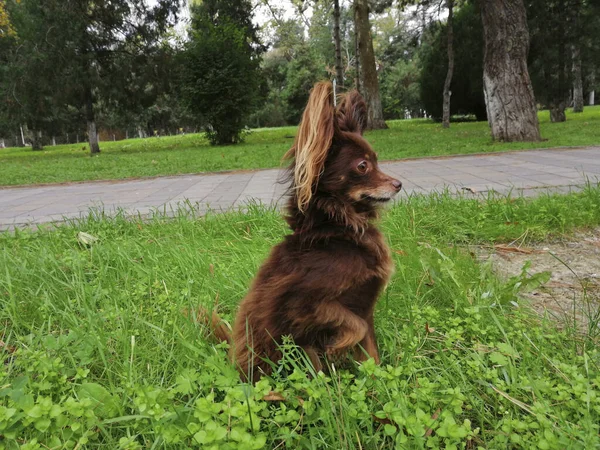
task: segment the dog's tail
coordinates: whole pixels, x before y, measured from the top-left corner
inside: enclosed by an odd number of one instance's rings
[[[205,326],[215,338],[220,342],[226,342],[231,346],[233,341],[231,326],[219,316],[214,309],[211,313],[202,307],[199,307],[197,313],[197,321]]]

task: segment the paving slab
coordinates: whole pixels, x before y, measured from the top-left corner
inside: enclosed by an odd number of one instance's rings
[[[108,214],[115,214],[119,209],[130,215],[147,215],[153,212],[174,212],[180,207],[194,207],[201,215],[211,208],[220,211],[242,207],[250,202],[259,202],[268,205],[281,205],[285,198],[286,186],[280,182],[285,174],[284,169],[265,170],[210,174],[171,176],[144,179],[6,188],[0,188],[0,229],[9,229],[86,216],[92,210],[102,210]],[[600,146],[572,149],[550,149],[392,161],[380,163],[382,170],[401,179],[404,184],[404,195],[428,193],[447,189],[476,196],[492,191],[530,196],[545,192],[574,192],[588,182],[600,182]]]

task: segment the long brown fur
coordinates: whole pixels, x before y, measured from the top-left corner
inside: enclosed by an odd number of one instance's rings
[[[366,122],[366,104],[356,90],[343,95],[334,109],[331,82],[317,83],[311,92],[294,145],[286,155],[292,159],[290,171],[291,181],[286,219],[293,232],[274,248],[260,269],[247,295],[241,302],[231,334],[217,315],[203,314],[216,337],[231,343],[231,356],[245,380],[255,381],[265,374],[271,374],[273,365],[282,357],[280,346],[283,336],[291,336],[296,344],[304,349],[316,370],[321,370],[321,357],[338,358],[350,353],[360,361],[372,356],[378,364],[379,357],[374,328],[374,310],[377,299],[393,272],[393,265],[388,246],[373,222],[378,216],[378,206],[393,197],[400,190],[401,182],[382,173],[378,168],[376,155],[362,135]]]

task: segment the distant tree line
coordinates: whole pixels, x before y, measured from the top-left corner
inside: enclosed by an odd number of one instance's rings
[[[242,141],[246,127],[270,127],[297,124],[312,84],[325,78],[335,79],[337,92],[355,88],[363,94],[369,106],[368,128],[386,128],[386,120],[413,117],[430,117],[450,127],[451,118],[489,120],[493,140],[540,140],[536,109],[550,108],[552,121],[565,121],[565,108],[582,111],[585,104],[593,104],[600,79],[600,0],[294,0],[285,5],[275,0],[204,0],[185,5],[182,0],[159,0],[149,3],[144,0],[0,0],[0,142],[27,143],[36,151],[51,143],[87,141],[91,154],[100,153],[99,140],[149,136],[203,130],[212,144],[232,144]],[[254,16],[259,8],[267,21],[259,28]]]

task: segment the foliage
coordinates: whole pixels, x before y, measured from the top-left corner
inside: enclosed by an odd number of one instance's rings
[[[467,2],[454,13],[455,66],[451,87],[451,114],[467,115],[472,114],[476,116],[477,120],[486,120],[487,116],[483,91],[483,36],[481,20],[476,5]],[[421,100],[428,114],[437,120],[442,118],[442,93],[447,70],[447,57],[446,24],[435,24],[429,27],[425,42],[421,48],[421,56],[422,62],[420,84],[420,90]]]
[[[571,47],[575,42],[575,33],[579,31],[570,26],[575,19],[573,5],[568,5],[566,0],[559,0],[540,3],[534,0],[529,2],[528,7],[529,11],[535,10],[537,14],[529,14],[528,19],[528,25],[532,36],[531,41],[528,64],[537,101],[543,105],[551,108],[564,109],[568,100],[569,91],[572,84],[571,64],[567,64],[571,51]]]
[[[419,83],[421,75],[421,64],[418,52],[418,37],[414,31],[408,31],[408,24],[404,21],[398,24],[392,23],[384,18],[374,21],[375,26],[380,30],[381,36],[375,43],[381,66],[380,73],[380,83],[381,97],[385,119],[401,119],[409,117],[423,117],[423,105],[420,98],[420,88]]]
[[[546,1],[530,0],[525,2],[528,10],[528,24],[531,36],[531,42],[529,56],[529,68],[537,101],[545,107],[557,106],[563,102],[563,108],[569,99],[569,94],[572,84],[572,45],[579,46],[582,51],[584,77],[600,65],[600,17],[600,6],[597,2],[585,0],[560,0]]]
[[[24,0],[20,2],[9,2],[5,4],[6,12],[11,14],[13,32],[1,41],[3,63],[0,72],[0,90],[2,94],[0,109],[3,122],[2,128],[8,129],[23,125],[32,132],[28,137],[34,140],[35,146],[41,146],[38,137],[41,132],[50,132],[61,128],[65,121],[66,109],[55,96],[60,87],[60,80],[55,67],[57,60],[51,49],[58,45],[57,33],[48,33],[46,22],[51,22],[58,19],[51,9],[43,6],[31,0]]]
[[[8,37],[11,37],[15,35],[15,31],[12,25],[9,14],[6,7],[6,0],[0,0],[0,39]]]
[[[408,62],[402,59],[398,60],[392,67],[387,69],[382,75],[381,90],[382,101],[384,110],[384,118],[387,120],[392,119],[418,117],[422,115],[423,105],[420,96],[420,75],[419,60],[416,58]]]
[[[286,85],[282,93],[282,97],[286,105],[285,114],[285,118],[287,123],[295,124],[299,123],[304,108],[307,104],[309,93],[315,83],[324,79],[326,74],[318,60],[308,46],[302,46],[298,50],[294,59],[286,66]]]
[[[83,136],[87,122],[94,118],[104,135],[164,135],[178,129],[195,130],[205,127],[214,142],[231,143],[240,139],[243,126],[268,127],[297,124],[311,85],[316,81],[334,76],[334,61],[332,2],[293,0],[290,5],[297,14],[290,16],[281,5],[269,0],[206,0],[193,2],[193,23],[176,25],[180,0],[118,0],[107,2],[68,0],[0,0],[0,136],[13,142],[22,125],[27,139],[48,145],[52,137]],[[380,94],[386,120],[422,116],[426,112],[436,119],[441,117],[442,89],[446,71],[445,24],[439,23],[441,2],[428,0],[369,1]],[[600,65],[600,5],[597,0],[526,0],[531,41],[529,67],[538,103],[544,107],[555,105],[570,91],[571,43],[581,49],[584,91],[599,90],[597,69]],[[482,35],[477,1],[459,1],[455,18],[456,64],[452,87],[452,115],[473,114],[482,121],[486,114],[482,90]],[[352,2],[341,2],[341,44],[345,89],[353,88],[357,76]],[[261,29],[252,15],[256,7],[261,9]]]
[[[282,93],[286,85],[286,81],[288,61],[283,50],[278,48],[266,53],[263,58],[261,64],[262,77],[264,81],[263,89],[267,92],[263,105],[259,106],[255,112],[248,118],[249,125],[257,128],[264,127],[281,127],[287,125],[286,117],[286,104],[284,99]]]
[[[600,187],[589,187],[584,193],[533,199],[492,197],[483,202],[442,195],[406,199],[389,211],[382,225],[391,245],[398,270],[376,308],[376,328],[382,356],[381,367],[370,361],[358,367],[338,368],[311,378],[305,376],[306,362],[291,344],[285,344],[282,368],[287,374],[264,379],[255,386],[242,385],[222,346],[209,343],[194,320],[181,312],[201,304],[210,307],[217,297],[223,314],[229,319],[260,263],[286,230],[278,212],[250,205],[248,214],[235,213],[198,218],[183,209],[171,219],[158,216],[148,222],[104,218],[101,213],[54,230],[0,234],[0,319],[4,325],[0,347],[0,449],[79,448],[97,446],[126,449],[161,448],[250,449],[285,447],[305,449],[396,448],[593,448],[599,445],[600,401],[600,359],[597,337],[534,315],[518,292],[541,284],[546,276],[526,271],[510,280],[498,280],[487,265],[480,265],[460,243],[507,242],[524,234],[536,240],[580,226],[600,225]],[[75,238],[81,229],[97,239],[83,244]]]
[[[316,82],[329,78],[328,68],[334,66],[334,52],[331,38],[330,9],[326,3],[316,3],[310,23],[306,28],[298,19],[283,19],[278,16],[268,27],[272,30],[271,43],[272,47],[265,55],[261,69],[265,79],[268,92],[265,102],[253,117],[253,124],[265,127],[298,124],[308,98],[309,91]]]
[[[251,3],[246,0],[238,0],[233,2],[203,2],[201,6],[193,8],[193,17],[191,37],[182,55],[181,74],[181,86],[182,96],[191,112],[209,127],[206,133],[211,144],[225,145],[239,143],[242,139],[244,121],[257,103],[260,83],[259,69],[261,49],[256,47],[258,41],[251,20]]]
[[[103,142],[104,155],[100,158],[89,158],[81,144],[64,145],[46,148],[44,152],[31,152],[21,148],[0,149],[0,185],[10,185],[105,179],[119,179],[144,176],[168,175],[241,169],[277,168],[281,166],[281,156],[291,147],[296,130],[295,126],[285,128],[253,130],[244,143],[228,147],[210,147],[204,136],[192,134],[141,139],[131,139],[113,142]],[[446,131],[438,124],[422,119],[415,120],[389,121],[389,130],[368,132],[366,137],[378,153],[381,161],[413,157],[494,152],[519,149],[598,145],[598,130],[600,126],[600,107],[588,107],[583,114],[573,115],[569,112],[569,122],[555,126],[549,123],[548,111],[540,112],[539,117],[542,131],[547,140],[536,143],[495,143],[490,140],[487,124],[480,122],[460,123]]]
[[[144,107],[149,97],[156,96],[157,81],[164,73],[157,69],[162,38],[175,18],[180,0],[161,0],[148,8],[143,0],[120,0],[111,2],[40,0],[9,1],[11,15],[18,40],[11,49],[0,85],[2,93],[7,101],[1,103],[0,109],[5,106],[14,117],[10,126],[26,123],[33,132],[43,131],[56,134],[82,129],[84,121],[95,122],[98,102],[122,113]]]

